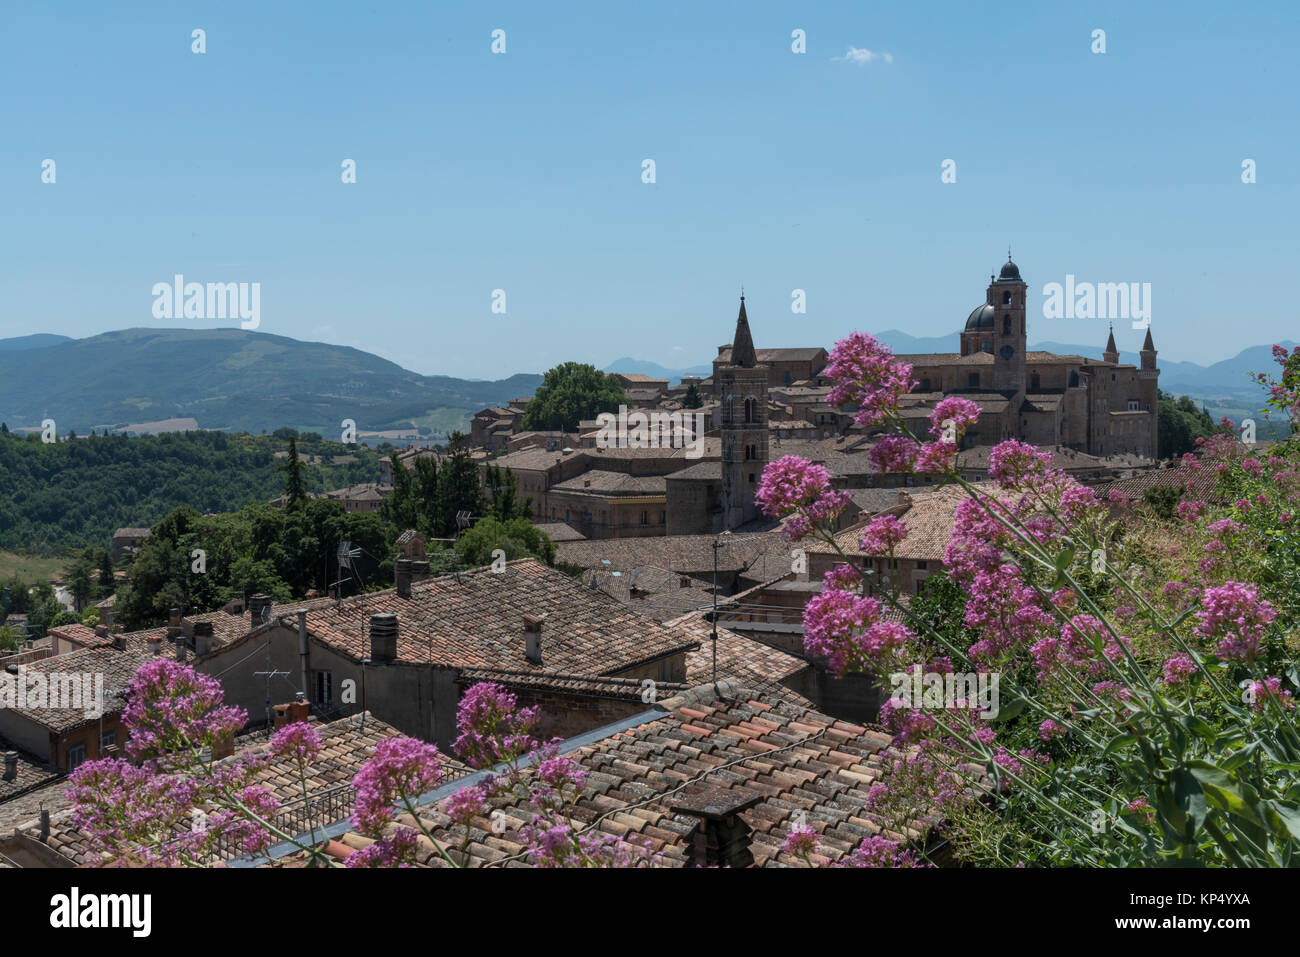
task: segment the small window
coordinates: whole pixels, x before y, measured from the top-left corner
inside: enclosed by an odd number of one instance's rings
[[[980,384],[980,376],[978,372],[968,374],[968,388],[979,388]]]
[[[70,771],[76,768],[82,764],[87,760],[86,745],[83,741],[67,747],[66,756],[67,769]]]
[[[640,525],[648,525],[648,512],[643,510],[640,517]]]
[[[100,744],[101,753],[109,748],[117,745],[117,729],[113,729],[101,733]]]
[[[917,566],[918,570],[928,570],[928,561],[920,560],[922,561],[918,561]]]
[[[328,706],[332,701],[332,673],[327,670],[313,670],[311,674],[312,682],[312,702],[321,706]]]

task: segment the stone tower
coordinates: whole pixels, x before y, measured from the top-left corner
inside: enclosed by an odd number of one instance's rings
[[[1103,355],[1103,361],[1117,365],[1119,361],[1119,355],[1113,334],[1113,327],[1111,327],[1107,343]]]
[[[1022,281],[1018,267],[1012,262],[1009,254],[1007,263],[1002,267],[999,277],[989,284],[987,304],[993,308],[993,391],[1004,393],[1011,401],[1008,409],[1017,419],[1026,391],[1026,358],[1027,338],[1026,323],[1027,301],[1027,284]]]
[[[733,529],[759,516],[754,498],[762,471],[768,461],[767,366],[758,363],[748,323],[743,293],[729,363],[719,367],[717,389],[721,405],[721,527],[725,530]]]
[[[1157,351],[1148,325],[1144,342],[1140,352],[1140,367],[1138,373],[1141,406],[1145,410],[1149,410],[1151,414],[1150,431],[1150,457],[1154,459],[1159,458],[1158,433],[1158,384]]]

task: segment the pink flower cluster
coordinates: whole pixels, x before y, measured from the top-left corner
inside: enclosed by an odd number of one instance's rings
[[[1193,631],[1202,638],[1219,641],[1217,648],[1218,655],[1228,661],[1250,663],[1259,657],[1267,627],[1276,617],[1277,613],[1268,601],[1260,598],[1256,585],[1230,581],[1222,585],[1206,587],[1202,600],[1202,609],[1196,613],[1197,623]]]
[[[911,391],[915,384],[911,377],[912,367],[895,359],[890,349],[867,334],[854,333],[847,338],[839,341],[831,351],[824,374],[837,381],[826,399],[832,406],[858,405],[853,419],[857,425],[867,427],[881,425],[896,408],[901,397]]]

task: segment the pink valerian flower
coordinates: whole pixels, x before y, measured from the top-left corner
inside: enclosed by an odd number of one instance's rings
[[[271,748],[276,754],[293,758],[299,762],[307,762],[315,759],[323,746],[320,735],[316,727],[304,721],[295,721],[281,727],[275,734],[271,743]]]
[[[1209,524],[1208,531],[1220,539],[1227,540],[1230,544],[1234,536],[1245,531],[1246,526],[1230,518],[1224,518]],[[1214,542],[1213,544],[1221,544],[1221,542]]]
[[[1126,805],[1127,812],[1135,816],[1143,823],[1148,825],[1155,822],[1156,816],[1154,809],[1150,807],[1145,798],[1137,798]]]
[[[454,824],[467,827],[477,818],[486,817],[488,813],[487,794],[486,788],[480,785],[474,785],[461,788],[443,802],[442,808]]]
[[[904,540],[908,532],[906,524],[893,515],[881,515],[872,519],[862,533],[860,541],[860,549],[866,554],[874,556],[885,556],[892,557],[896,546]]]
[[[1277,613],[1268,601],[1260,598],[1254,585],[1230,581],[1220,586],[1206,587],[1202,600],[1203,609],[1196,613],[1197,623],[1193,632],[1205,639],[1219,639],[1217,653],[1226,660],[1242,663],[1252,663],[1261,653],[1261,646],[1268,626],[1276,617]]]
[[[558,744],[552,743],[541,747],[536,755],[537,760],[531,797],[532,803],[539,806],[551,807],[564,802],[566,789],[571,790],[575,799],[584,787],[589,773],[571,757],[559,753]]]
[[[778,518],[811,505],[830,488],[830,472],[824,467],[801,457],[787,455],[780,458],[765,467],[754,499],[769,517]]]
[[[1050,718],[1043,721],[1039,727],[1039,736],[1044,741],[1050,741],[1067,733],[1067,727]]]
[[[781,848],[782,852],[800,857],[806,861],[819,845],[817,833],[813,828],[807,825],[799,825],[791,828],[788,832]]]
[[[1023,776],[1023,766],[1016,756],[1005,750],[1005,748],[999,747],[992,758],[992,763],[1017,776]]]
[[[889,435],[881,438],[871,447],[868,453],[870,462],[877,471],[884,473],[909,472],[914,470],[920,450],[918,443],[909,436]]]
[[[399,799],[414,800],[437,785],[442,773],[440,756],[436,746],[408,737],[394,737],[379,741],[372,755],[352,781],[357,794],[352,822],[358,831],[369,836],[379,836],[392,819],[394,806]]]
[[[878,835],[865,838],[858,848],[835,863],[834,867],[861,868],[915,868],[931,866],[921,862],[913,852],[905,849],[897,842]]]
[[[976,402],[960,397],[948,397],[938,402],[929,417],[932,435],[946,444],[958,444],[969,426],[977,422],[982,411]]]
[[[652,867],[662,864],[662,854],[652,853],[649,841],[632,834],[623,839],[597,830],[578,831],[568,823],[556,823],[535,815],[532,822],[521,829],[519,835],[523,841],[530,861],[534,866],[546,868],[603,867],[626,868],[644,866]]]
[[[122,720],[131,729],[126,745],[127,754],[136,759],[158,757],[171,752],[212,747],[218,740],[234,735],[247,721],[247,713],[241,708],[222,706],[223,692],[218,680],[187,666],[162,657],[147,662],[139,668],[129,683],[126,692],[127,703]]]
[[[1291,514],[1289,512],[1283,513],[1279,516],[1279,523],[1284,526],[1290,525],[1293,519]]]
[[[1174,686],[1182,684],[1196,673],[1198,669],[1194,660],[1188,655],[1184,653],[1178,653],[1166,660],[1163,667],[1163,679],[1165,683]]]
[[[914,636],[900,623],[881,620],[882,605],[875,599],[836,589],[828,589],[810,599],[804,611],[804,647],[810,656],[825,660],[831,672],[839,676],[865,663],[882,661]]]
[[[1107,501],[1113,506],[1119,508],[1129,508],[1133,503],[1133,498],[1127,494],[1116,489],[1109,490]]]
[[[1248,474],[1253,477],[1258,477],[1262,472],[1264,467],[1263,464],[1253,457],[1247,457],[1240,464],[1242,469]]]
[[[530,734],[540,712],[537,707],[519,709],[516,696],[500,685],[489,682],[479,682],[469,688],[460,701],[457,711],[457,738],[452,747],[472,767],[483,768],[504,762],[512,762],[537,747],[538,741]]]
[[[915,465],[915,471],[924,474],[936,474],[950,471],[954,466],[959,447],[953,443],[940,440],[927,443],[921,447]]]
[[[1023,489],[1036,484],[1036,480],[1045,477],[1052,462],[1051,452],[1040,451],[1034,446],[1010,438],[994,447],[990,454],[989,465],[989,476],[1003,489]]]
[[[391,833],[346,857],[344,866],[348,868],[408,868],[413,866],[419,849],[418,838],[418,831],[409,827],[401,826],[393,829]]]
[[[866,427],[881,425],[896,409],[901,398],[916,385],[911,376],[912,366],[895,359],[890,349],[869,335],[856,332],[837,343],[830,353],[824,374],[837,382],[827,397],[828,404],[838,407],[856,404],[859,410],[853,415],[855,424]]]
[[[1274,700],[1284,710],[1294,710],[1295,704],[1290,691],[1283,688],[1279,677],[1265,677],[1264,682],[1252,681],[1249,687],[1252,702],[1251,707],[1255,712],[1264,712],[1268,707],[1270,699]]]
[[[993,661],[1012,650],[1028,647],[1048,628],[1054,624],[1054,619],[1042,606],[1042,600],[1034,589],[1023,582],[1019,569],[1007,563],[989,571],[981,570],[964,582],[969,594],[962,622],[981,636],[968,650],[971,656],[984,661]]]
[[[1058,507],[1062,520],[1071,526],[1077,526],[1090,516],[1095,515],[1100,511],[1101,505],[1093,489],[1079,484],[1071,484],[1062,492]]]
[[[851,590],[861,585],[863,577],[857,567],[850,563],[838,563],[823,575],[823,588],[832,589]]]
[[[895,735],[891,743],[894,746],[901,746],[919,741],[931,733],[936,726],[936,719],[922,710],[915,709],[896,703],[892,697],[882,702],[879,712],[880,723]]]
[[[1205,501],[1184,501],[1178,503],[1176,510],[1177,517],[1184,522],[1190,523],[1194,522],[1203,516],[1207,507]]]
[[[1252,504],[1248,498],[1240,498],[1234,501],[1234,505],[1239,511],[1248,512],[1252,508]]]

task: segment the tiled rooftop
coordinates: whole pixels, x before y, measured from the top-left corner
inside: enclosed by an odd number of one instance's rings
[[[663,864],[679,868],[688,862],[696,819],[674,809],[705,793],[715,802],[749,805],[738,814],[754,830],[749,847],[757,867],[805,866],[801,860],[780,851],[790,827],[801,818],[817,831],[821,843],[815,863],[838,860],[874,834],[916,841],[922,833],[892,834],[866,806],[868,790],[885,774],[887,760],[880,754],[891,738],[883,731],[834,719],[774,694],[723,681],[721,699],[708,684],[660,702],[661,713],[647,713],[645,721],[571,750],[571,756],[588,771],[587,783],[570,819],[579,828],[593,827],[618,836],[636,835],[663,854]],[[528,866],[519,832],[535,812],[525,799],[499,796],[489,811],[502,810],[496,833],[487,817],[472,822],[468,850],[472,865]],[[420,819],[443,845],[460,846],[465,831],[452,825],[437,801],[421,808]],[[430,847],[421,853],[421,864],[436,867],[449,866]],[[353,847],[365,845],[364,839],[349,835],[342,840]]]

